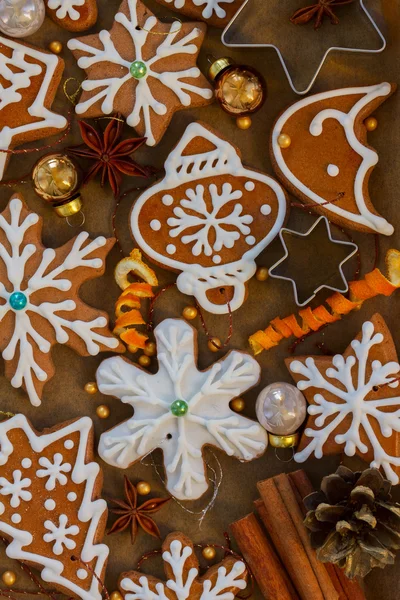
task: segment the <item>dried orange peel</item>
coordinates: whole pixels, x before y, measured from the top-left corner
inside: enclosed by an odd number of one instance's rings
[[[260,330],[249,337],[249,342],[254,354],[257,355],[278,345],[283,339],[292,337],[301,338],[312,331],[317,331],[322,327],[339,320],[345,315],[359,308],[367,300],[379,295],[390,296],[400,287],[400,251],[391,248],[386,255],[387,278],[376,268],[365,276],[362,280],[350,282],[348,297],[336,292],[326,300],[327,307],[321,305],[314,309],[308,308],[299,311],[297,316],[293,314],[282,319],[278,317],[272,320],[265,330]]]
[[[146,334],[137,331],[136,326],[146,324],[140,311],[142,299],[155,297],[152,288],[158,285],[158,281],[154,271],[143,262],[141,253],[138,249],[134,249],[131,253],[129,257],[121,260],[116,267],[115,272],[115,278],[117,283],[123,290],[115,305],[115,312],[116,320],[113,332],[127,345],[129,351],[134,353],[140,349],[144,349],[148,338]],[[135,276],[142,279],[143,281],[130,283],[128,276],[132,273]]]

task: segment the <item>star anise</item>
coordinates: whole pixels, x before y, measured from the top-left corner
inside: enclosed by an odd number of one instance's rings
[[[314,18],[315,20],[314,29],[319,29],[323,22],[325,16],[329,17],[332,24],[338,24],[339,20],[335,14],[334,9],[339,6],[352,3],[355,0],[320,0],[314,4],[299,9],[294,13],[290,19],[291,22],[297,25],[302,25],[307,23]]]
[[[154,537],[161,538],[159,528],[150,515],[159,511],[172,498],[157,498],[149,499],[139,506],[137,506],[137,490],[133,483],[125,476],[125,481],[124,485],[126,502],[116,499],[109,500],[119,508],[110,509],[110,512],[119,516],[107,534],[120,533],[130,527],[132,544],[134,544],[137,534],[139,526],[147,533]]]
[[[146,138],[133,138],[120,141],[124,122],[118,114],[116,117],[111,119],[104,132],[100,133],[85,121],[78,121],[80,131],[84,144],[67,148],[67,152],[78,157],[96,161],[84,178],[83,184],[87,183],[101,171],[101,182],[102,188],[107,179],[115,196],[118,196],[119,190],[122,180],[122,175],[149,177],[155,172],[151,167],[144,167],[136,163],[130,156],[145,143]]]

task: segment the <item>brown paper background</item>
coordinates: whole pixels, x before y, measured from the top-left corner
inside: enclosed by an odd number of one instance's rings
[[[204,109],[186,110],[176,114],[166,135],[156,148],[139,150],[135,156],[138,161],[161,167],[169,152],[192,120],[199,118],[216,128],[241,149],[244,163],[272,174],[268,151],[268,134],[278,113],[297,98],[288,85],[276,53],[271,49],[225,50],[220,41],[220,31],[209,28],[200,58],[200,64],[205,71],[207,54],[229,55],[240,63],[256,66],[268,82],[268,98],[263,108],[253,119],[253,128],[244,132],[239,130],[232,119],[215,104]],[[0,409],[27,414],[37,429],[88,414],[94,420],[97,438],[103,431],[130,416],[131,410],[116,399],[88,395],[82,390],[85,383],[94,379],[97,366],[105,356],[81,358],[65,347],[57,346],[53,352],[57,374],[45,387],[42,407],[32,408],[24,391],[15,391],[4,377],[2,363],[0,378]],[[156,515],[163,536],[176,529],[182,530],[196,542],[224,544],[223,533],[230,523],[252,510],[252,501],[257,498],[256,482],[284,471],[296,470],[297,464],[280,462],[271,447],[262,458],[247,465],[216,452],[223,469],[223,479],[215,505],[199,527],[199,517],[190,513],[203,509],[208,499],[186,506],[186,511],[173,502]],[[374,84],[385,80],[398,82],[400,58],[399,0],[366,0],[366,5],[376,10],[388,39],[388,49],[380,55],[350,54],[334,54],[328,58],[314,88],[314,93],[336,87]],[[370,182],[371,196],[376,207],[397,228],[392,238],[380,238],[380,266],[384,269],[384,252],[391,247],[399,247],[399,230],[400,226],[398,178],[400,123],[398,92],[380,108],[378,113],[379,127],[368,139],[381,156]],[[297,309],[288,283],[271,279],[265,283],[250,280],[248,301],[234,314],[234,333],[229,348],[246,349],[248,335],[265,326],[277,315],[284,316]],[[366,302],[362,309],[307,340],[298,351],[302,354],[316,352],[315,344],[323,339],[331,351],[342,352],[358,332],[364,320],[378,310],[386,319],[396,340],[399,334],[398,313],[398,298],[395,293],[392,298],[380,298]],[[106,585],[111,592],[121,571],[134,568],[141,554],[160,546],[158,542],[141,532],[133,548],[128,533],[106,539],[111,549]],[[108,186],[103,191],[96,181],[83,190],[86,219],[85,229],[93,235],[112,235],[111,221],[113,198]],[[43,241],[50,247],[62,245],[76,233],[34,193],[29,183],[13,188],[23,193],[30,207],[44,217]],[[106,276],[83,285],[82,296],[88,303],[111,313],[119,291],[113,279],[113,269],[120,256],[115,248],[109,256]],[[277,349],[261,354],[262,378],[259,387],[245,395],[248,415],[254,416],[254,403],[259,391],[270,382],[291,380],[282,360],[288,355],[288,343],[284,342]],[[398,594],[400,574],[400,560],[383,571],[376,569],[366,580],[368,600],[394,600]],[[177,317],[191,300],[174,290],[166,293],[156,305],[155,320],[158,324],[164,317]],[[44,48],[55,38],[65,43],[72,36],[47,19],[43,28],[28,40]],[[118,231],[124,251],[128,253],[132,247],[128,227],[128,217],[135,193],[123,200],[117,219]],[[268,25],[268,13],[275,1],[253,0],[254,16],[247,26],[258,36]],[[339,463],[339,457],[307,461],[305,468],[315,485]],[[122,496],[123,472],[104,465],[104,497]],[[151,480],[154,495],[164,495],[163,486],[150,466],[138,465],[126,471],[133,481]],[[372,270],[375,256],[373,236],[354,233],[354,238],[361,248],[363,273]],[[28,173],[39,154],[13,156],[6,177],[20,177],[22,173]],[[99,0],[99,20],[93,31],[110,26],[120,0]],[[209,352],[198,320],[195,325],[199,330],[199,366],[206,369],[219,355]],[[32,584],[0,548],[0,572],[10,567],[18,573],[18,588],[33,589]],[[312,224],[314,218],[293,208],[288,226],[304,231]],[[226,318],[206,315],[210,331],[224,340],[228,325]],[[83,75],[65,45],[63,55],[67,63],[64,78],[74,76],[82,81]],[[259,264],[271,265],[282,253],[279,242],[275,242],[258,260]],[[95,407],[105,402],[111,407],[111,416],[106,422],[96,418]],[[61,89],[53,108],[65,114],[70,107]],[[302,45],[297,50],[314,57],[319,41]],[[161,285],[175,280],[174,273],[157,269]],[[148,6],[160,16],[172,15],[152,0],[147,0]],[[4,209],[12,190],[0,187],[0,209]],[[72,131],[64,145],[80,142],[75,122]],[[158,559],[144,567],[150,572],[159,572]],[[138,185],[141,181],[125,180],[125,189]],[[346,270],[350,278],[354,272],[355,264],[352,260]],[[364,34],[366,45],[371,44],[369,27]],[[253,600],[262,600],[259,592],[255,591]],[[386,26],[379,15],[380,9],[385,14]],[[305,258],[305,263],[310,269],[314,266]],[[319,302],[328,294],[318,295]],[[324,26],[328,31],[331,26],[328,22]],[[154,359],[151,370],[157,369]]]

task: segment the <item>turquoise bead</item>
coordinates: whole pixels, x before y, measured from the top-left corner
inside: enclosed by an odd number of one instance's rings
[[[136,79],[140,79],[144,77],[147,73],[147,69],[146,64],[142,61],[137,60],[132,63],[130,67],[130,72],[132,76]]]
[[[26,307],[28,301],[27,297],[24,293],[20,291],[15,291],[17,292],[14,292],[10,295],[9,300],[10,305],[13,309],[17,311],[22,310]]]
[[[175,400],[172,404],[170,408],[171,411],[174,416],[179,417],[186,415],[188,411],[188,404],[183,400]]]

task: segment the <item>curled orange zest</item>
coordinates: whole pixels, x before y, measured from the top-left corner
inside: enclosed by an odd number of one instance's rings
[[[388,251],[386,256],[387,278],[377,268],[367,274],[362,280],[350,282],[348,298],[337,292],[332,295],[325,301],[329,308],[321,305],[314,309],[308,308],[299,311],[298,316],[294,314],[284,318],[277,317],[273,319],[265,330],[260,330],[249,337],[249,342],[254,355],[260,354],[264,350],[268,350],[278,345],[284,338],[295,337],[299,339],[311,331],[317,331],[322,327],[339,320],[345,315],[359,308],[364,301],[379,295],[389,296],[400,287],[400,251],[392,249]]]

